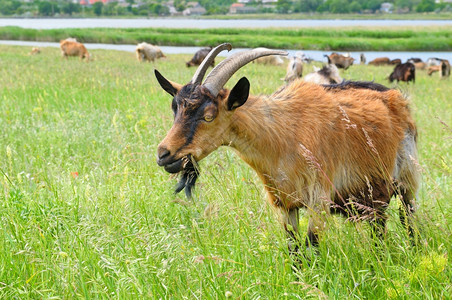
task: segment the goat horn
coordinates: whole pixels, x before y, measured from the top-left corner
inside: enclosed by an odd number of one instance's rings
[[[208,68],[212,63],[217,55],[224,50],[226,50],[230,51],[232,48],[231,44],[227,43],[223,43],[211,50],[202,62],[196,71],[190,83],[197,85],[201,84],[203,78]]]
[[[253,60],[263,56],[276,55],[281,55],[286,56],[289,54],[285,51],[278,50],[258,49],[253,50],[245,51],[233,54],[216,66],[209,74],[204,82],[204,86],[215,96],[217,96],[219,91],[223,88],[224,84],[232,77],[232,75],[242,67]]]

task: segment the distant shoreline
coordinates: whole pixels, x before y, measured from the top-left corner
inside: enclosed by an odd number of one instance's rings
[[[290,28],[211,28],[204,29],[192,28],[72,28],[46,29],[31,29],[16,27],[0,27],[0,40],[32,41],[41,42],[57,42],[68,37],[73,37],[84,43],[115,44],[127,44],[132,45],[141,42],[146,42],[161,46],[185,46],[199,47],[214,46],[228,41],[236,48],[249,48],[264,47],[278,49],[337,51],[452,51],[452,26],[419,27],[382,27]]]
[[[452,13],[450,19],[434,19],[436,20],[424,19],[407,20],[397,19],[299,19],[295,18],[281,19],[275,19],[219,18],[217,19],[204,17],[196,18],[160,18],[162,17],[154,18],[0,18],[0,27],[9,26],[17,26],[22,28],[39,29],[87,28],[150,28],[211,29],[216,28],[221,29],[234,28],[315,28],[360,27],[408,27],[412,26],[416,27],[421,26],[452,26]],[[77,23],[76,20],[82,20]]]
[[[190,16],[135,16],[131,15],[123,16],[106,16],[96,17],[88,15],[61,16],[53,17],[29,16],[2,16],[0,19],[115,19],[119,20],[124,19],[188,19],[195,20],[199,19],[210,20],[247,20],[245,19],[256,20],[258,19],[263,20],[452,20],[452,12],[445,12],[433,13],[413,13],[401,14],[393,13],[357,14],[342,14],[320,13],[302,13],[280,14],[275,13],[247,14],[204,15]]]

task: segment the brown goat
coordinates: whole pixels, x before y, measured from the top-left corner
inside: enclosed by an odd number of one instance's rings
[[[212,47],[208,47],[210,48],[203,48],[197,51],[191,59],[190,61],[186,62],[186,66],[188,67],[197,66],[201,64],[204,59],[212,49]],[[211,65],[213,68],[215,64],[214,60]]]
[[[370,65],[380,66],[383,65],[389,65],[390,63],[390,59],[387,57],[379,57],[381,58],[376,58],[368,63]]]
[[[28,54],[31,55],[36,55],[41,53],[41,52],[40,48],[36,47],[33,47],[30,53]]]
[[[429,67],[428,68],[428,74],[430,77],[433,73],[441,71],[441,65],[434,65]]]
[[[394,80],[398,82],[400,81],[404,81],[408,83],[411,81],[414,83],[415,81],[415,71],[416,69],[414,64],[409,62],[402,64],[397,64],[393,71],[389,76],[388,80],[391,82],[395,81]]]
[[[428,68],[428,75],[432,75],[435,72],[439,72],[441,78],[443,78],[443,79],[450,76],[451,71],[451,67],[449,61],[444,59],[442,61],[441,59],[440,65],[433,65]]]
[[[174,124],[158,147],[157,163],[171,173],[182,172],[185,181],[178,185],[178,190],[193,183],[185,173],[191,161],[199,161],[221,146],[230,146],[255,170],[264,184],[270,203],[281,211],[284,227],[290,237],[297,243],[299,208],[307,208],[309,219],[307,244],[315,245],[330,212],[342,213],[354,220],[363,219],[369,220],[373,228],[383,233],[386,218],[385,210],[392,196],[399,195],[403,204],[400,215],[402,223],[412,232],[408,218],[414,210],[414,199],[418,183],[415,162],[417,157],[416,144],[416,128],[408,108],[408,102],[399,91],[390,89],[378,84],[367,82],[350,82],[334,85],[319,85],[297,80],[283,87],[270,96],[249,96],[250,82],[243,76],[231,90],[223,89],[224,85],[236,71],[256,58],[269,55],[285,55],[282,51],[262,50],[240,52],[230,56],[215,67],[202,84],[204,75],[211,60],[222,50],[231,49],[231,44],[222,44],[212,50],[196,72],[192,80],[184,86],[168,81],[156,69],[155,74],[160,86],[173,97]],[[297,251],[298,243],[289,247],[291,251]]]
[[[66,58],[69,56],[76,56],[80,57],[80,61],[81,60],[85,58],[88,62],[90,55],[87,50],[85,46],[81,43],[66,39],[67,40],[61,40],[60,42],[60,46],[62,53],[63,57]]]
[[[337,66],[337,68],[342,68],[345,70],[347,70],[352,64],[353,66],[354,58],[347,56],[342,55],[337,53],[333,53],[329,55],[324,55],[327,57],[328,61],[329,64],[333,64]]]

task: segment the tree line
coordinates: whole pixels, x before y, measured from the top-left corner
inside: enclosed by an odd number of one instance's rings
[[[70,0],[35,0],[31,2],[25,2],[17,0],[0,0],[0,15],[7,16],[74,16],[148,16],[152,15],[157,16],[169,15],[171,11],[164,0],[126,0],[126,3],[110,2],[105,4],[99,1],[91,5],[81,5]],[[262,5],[262,0],[253,0],[246,4],[255,8],[257,13],[331,13],[335,14],[352,13],[375,13],[380,11],[382,2],[392,3],[392,12],[419,12],[452,11],[451,5],[443,2],[437,3],[433,0],[311,0],[280,0],[272,6]],[[225,14],[229,12],[229,7],[236,0],[199,0],[198,2],[207,10],[207,14]],[[182,0],[174,0],[174,7],[177,11],[181,12],[187,8],[188,1]]]
[[[388,3],[393,4],[389,11],[394,12],[419,12],[448,11],[452,11],[451,6],[446,3],[435,3],[435,0],[354,0],[297,0],[293,1],[289,0],[279,0],[277,3],[277,7],[280,13],[288,12],[317,12],[321,13],[326,12],[335,14],[352,13],[375,13],[381,11],[382,3]]]

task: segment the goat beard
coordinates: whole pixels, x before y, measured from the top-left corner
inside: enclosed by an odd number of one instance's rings
[[[199,167],[197,163],[191,155],[184,157],[184,163],[182,171],[180,172],[181,176],[177,185],[176,184],[175,192],[176,194],[185,189],[185,194],[188,199],[192,199],[192,190],[194,189],[196,181],[199,175]]]

